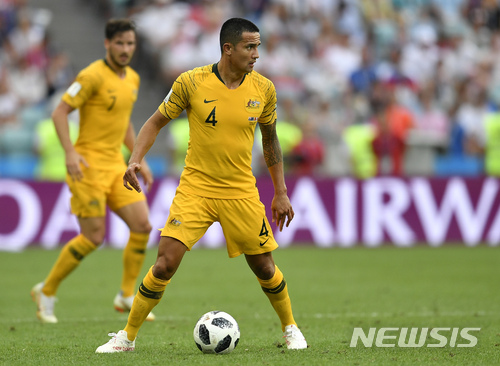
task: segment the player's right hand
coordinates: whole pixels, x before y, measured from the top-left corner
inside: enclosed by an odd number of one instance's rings
[[[145,160],[143,159],[141,163],[140,175],[141,174],[142,175],[144,186],[145,184],[146,190],[148,193],[151,189],[154,179],[153,175],[149,166]]]
[[[81,180],[83,177],[83,172],[81,168],[82,163],[85,167],[89,167],[89,166],[85,159],[79,154],[74,150],[66,154],[66,168],[68,173],[73,181],[77,180]]]
[[[123,179],[123,183],[125,187],[129,190],[133,190],[133,189],[140,193],[142,190],[139,181],[137,177],[137,173],[141,170],[141,165],[137,163],[130,163],[124,175]]]

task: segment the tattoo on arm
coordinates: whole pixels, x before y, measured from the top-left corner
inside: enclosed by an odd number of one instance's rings
[[[270,167],[278,163],[282,162],[283,158],[280,144],[277,136],[276,129],[276,120],[273,124],[265,125],[259,124],[261,130],[262,136],[263,155],[267,166]]]

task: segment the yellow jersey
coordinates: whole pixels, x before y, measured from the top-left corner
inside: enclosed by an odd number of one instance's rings
[[[251,170],[252,150],[256,123],[270,124],[276,121],[276,91],[272,82],[255,71],[246,74],[237,89],[227,89],[218,72],[216,63],[182,73],[173,84],[172,88],[158,109],[166,118],[173,119],[179,116],[186,109],[189,126],[189,139],[185,167],[180,177],[179,191],[212,198],[245,198],[258,195],[255,178]]]
[[[79,109],[80,119],[80,127],[79,136],[75,144],[76,151],[84,157],[91,168],[103,170],[108,170],[117,164],[123,164],[124,160],[121,151],[121,147],[130,122],[133,107],[137,99],[140,82],[140,76],[131,68],[126,66],[126,75],[122,80],[103,58],[94,62],[84,69],[80,71],[72,85],[67,90],[61,99],[75,109]]]

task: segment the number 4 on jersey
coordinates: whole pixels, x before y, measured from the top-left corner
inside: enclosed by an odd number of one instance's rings
[[[264,219],[262,225],[261,230],[259,236],[266,236],[266,238],[269,234],[269,232],[266,225],[265,221]]]
[[[218,121],[216,119],[215,113],[216,107],[214,107],[210,113],[205,121],[205,123],[211,123],[213,127]]]

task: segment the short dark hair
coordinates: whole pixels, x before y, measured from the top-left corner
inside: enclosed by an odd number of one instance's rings
[[[106,24],[105,31],[105,35],[106,39],[111,40],[116,34],[128,31],[132,31],[136,32],[136,27],[133,21],[129,19],[124,18],[122,19],[109,19]]]
[[[250,32],[252,33],[259,32],[259,28],[255,24],[248,20],[241,18],[231,18],[226,21],[222,26],[220,33],[220,44],[221,54],[223,51],[223,45],[226,43],[230,43],[235,46],[241,40],[243,32]]]

